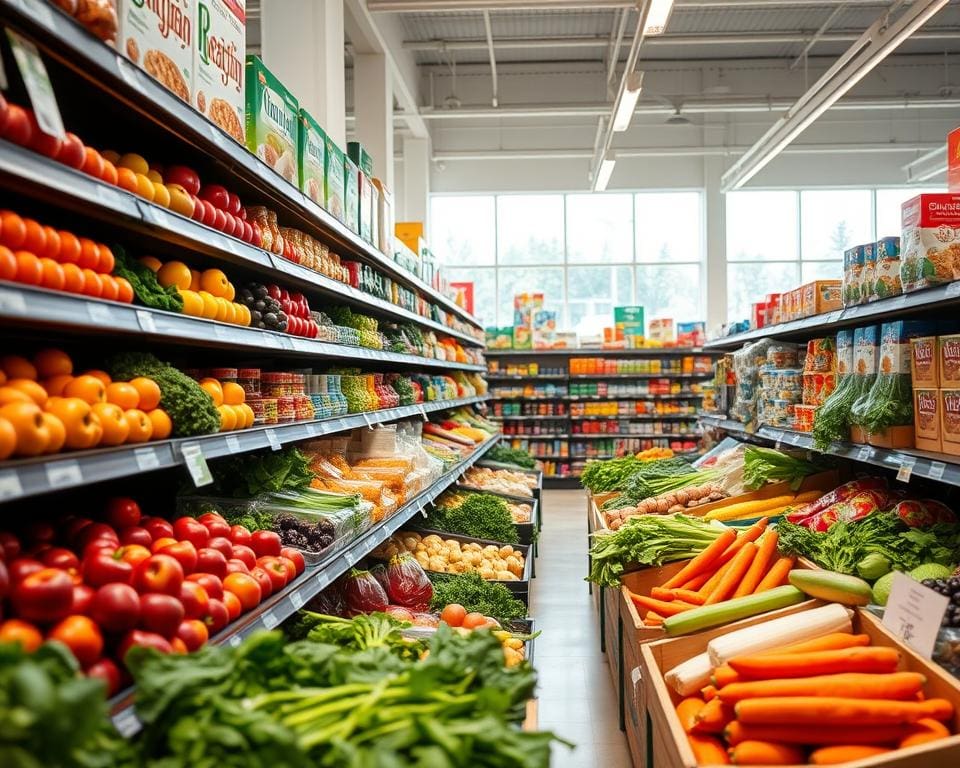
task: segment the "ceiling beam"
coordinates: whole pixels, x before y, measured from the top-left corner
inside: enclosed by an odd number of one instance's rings
[[[485,10],[547,10],[570,9],[591,10],[615,8],[636,8],[636,0],[367,0],[367,7],[371,12],[382,13],[417,12],[435,12],[442,13]],[[674,11],[695,11],[715,9],[758,8],[800,8],[831,7],[839,4],[840,0],[676,0]],[[889,5],[889,0],[845,0],[846,5],[865,7],[884,7]]]

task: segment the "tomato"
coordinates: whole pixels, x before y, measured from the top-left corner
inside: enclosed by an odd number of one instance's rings
[[[64,619],[55,626],[48,635],[48,640],[56,640],[67,646],[77,659],[81,666],[86,667],[94,663],[102,654],[104,643],[103,637],[95,622],[86,616],[72,615]]]
[[[281,566],[285,569],[287,578],[287,583],[295,579],[298,574],[296,567],[293,561],[286,557],[281,555],[277,560],[278,560]]]
[[[284,547],[281,551],[281,556],[290,560],[294,565],[298,575],[304,572],[305,568],[305,561],[302,552],[292,547]]]
[[[176,538],[164,536],[164,537],[155,538],[150,546],[151,552],[155,554],[165,547],[178,543]]]
[[[227,575],[234,573],[240,573],[249,574],[250,570],[246,563],[237,559],[230,559],[227,563]]]
[[[188,541],[198,548],[206,547],[211,536],[210,531],[203,525],[193,518],[183,516],[174,521],[173,527],[175,536],[181,541]]]
[[[118,497],[110,500],[108,503],[105,517],[109,524],[120,530],[132,526],[136,526],[140,524],[142,516],[139,506],[135,500],[127,497]]]
[[[256,560],[257,556],[252,548],[242,545],[234,545],[233,550],[233,559],[239,559],[247,565],[248,569],[253,569],[256,565]]]
[[[197,572],[188,576],[186,580],[192,582],[196,583],[203,587],[207,594],[209,599],[222,599],[224,594],[222,579],[216,575],[209,573]]]
[[[198,555],[196,547],[190,541],[184,540],[157,550],[157,553],[169,555],[177,560],[181,566],[184,574],[189,574],[196,570],[198,559]]]
[[[225,604],[221,601],[217,600],[210,600],[208,614],[202,619],[208,628],[210,635],[214,635],[224,629],[230,623],[230,616]]]
[[[52,547],[44,552],[40,559],[45,566],[53,568],[60,568],[64,570],[77,569],[80,565],[80,561],[76,554],[71,550],[61,547]]]
[[[120,659],[124,659],[131,648],[135,646],[153,648],[163,653],[172,653],[173,649],[169,641],[163,637],[155,633],[139,630],[131,630],[122,639],[118,649],[118,655]]]
[[[121,673],[115,662],[109,659],[103,658],[94,663],[85,670],[88,677],[102,679],[106,684],[106,696],[111,697],[120,691],[121,683]]]
[[[91,586],[84,584],[77,584],[73,585],[71,614],[91,616],[91,609],[96,592]]]
[[[250,611],[262,601],[262,591],[259,583],[251,574],[237,573],[230,573],[223,581],[224,590],[234,593],[239,600],[244,611]]]
[[[245,526],[239,525],[233,525],[230,529],[229,537],[233,545],[242,545],[249,546],[252,540],[252,536],[250,532]]]
[[[145,547],[149,549],[153,542],[153,537],[145,528],[138,526],[131,526],[123,529],[120,534],[121,543],[125,545],[136,544]]]
[[[205,645],[209,638],[209,632],[207,626],[202,620],[196,619],[187,619],[180,624],[177,631],[177,636],[185,645],[188,651],[193,652]]]
[[[440,620],[452,627],[461,627],[467,614],[465,608],[459,604],[453,603],[445,606],[440,614]]]
[[[104,550],[86,556],[83,561],[83,575],[84,581],[92,586],[97,587],[110,583],[130,583],[135,570],[134,566],[114,553]]]
[[[222,553],[227,560],[228,560],[234,557],[233,551],[234,545],[228,538],[221,536],[213,536],[205,547],[214,549]]]
[[[144,546],[137,544],[128,544],[117,549],[114,555],[135,567],[151,556],[151,550]]]
[[[40,561],[33,558],[25,557],[19,557],[9,562],[8,569],[10,582],[15,584],[30,575],[44,569],[44,565]]]
[[[20,618],[33,622],[41,623],[54,622],[68,615],[73,603],[73,581],[65,571],[52,568],[44,568],[27,576],[15,584],[11,592],[11,601],[15,614]]]
[[[279,556],[282,548],[282,543],[279,534],[273,531],[260,530],[253,533],[251,547],[258,557],[265,556]]]
[[[230,622],[234,621],[242,614],[242,606],[237,596],[231,592],[223,592],[223,596],[222,600],[228,611]]]
[[[43,642],[43,635],[37,627],[25,621],[17,619],[10,619],[0,624],[0,643],[19,643],[25,652],[31,653],[37,650]]]
[[[94,522],[90,519],[85,517],[68,517],[63,521],[59,527],[62,535],[66,541],[73,545],[77,544],[80,532]]]
[[[250,574],[260,585],[261,593],[261,599],[269,596],[275,591],[273,582],[270,576],[265,569],[258,565],[251,569]]]
[[[139,627],[148,631],[156,633],[168,639],[173,638],[176,634],[177,629],[185,617],[185,608],[179,599],[166,594],[150,593],[140,596],[140,612]]]
[[[112,555],[118,548],[119,544],[111,539],[96,539],[88,543],[83,549],[81,562],[92,556],[105,551],[108,555]]]
[[[111,540],[118,544],[120,540],[114,528],[106,524],[96,522],[82,528],[77,537],[76,545],[78,549],[83,549],[90,543],[99,539]]]
[[[228,537],[230,533],[231,527],[221,515],[213,512],[208,512],[200,516],[197,521],[206,527],[210,533],[211,537]]]
[[[258,567],[251,572],[251,575],[258,576],[254,571],[261,570],[266,572],[270,579],[271,583],[271,592],[275,592],[285,587],[289,580],[287,571],[284,565],[280,562],[279,558],[273,557],[260,557],[257,562]]]
[[[467,629],[475,629],[487,626],[489,622],[488,618],[482,614],[476,612],[466,613],[460,625],[461,626]]]
[[[4,557],[8,562],[17,558],[20,553],[22,548],[19,539],[12,533],[8,531],[0,531],[0,545],[4,553]]]
[[[96,591],[91,609],[91,617],[104,629],[109,632],[123,632],[135,627],[139,621],[141,608],[141,600],[135,589],[127,584],[114,583],[102,586]]]
[[[140,524],[150,533],[154,540],[165,537],[174,538],[174,529],[171,523],[159,517],[145,517],[141,519]]]
[[[209,596],[204,587],[196,582],[186,580],[181,586],[180,600],[184,608],[187,619],[199,619],[207,614],[209,605]]]
[[[148,593],[159,593],[174,596],[179,596],[181,586],[184,580],[183,568],[177,560],[169,555],[163,554],[154,554],[148,559],[141,563],[134,572],[133,585],[141,594]]]
[[[202,573],[208,573],[220,578],[225,577],[227,572],[227,559],[222,552],[211,548],[202,548],[197,553],[197,561],[195,570]]]

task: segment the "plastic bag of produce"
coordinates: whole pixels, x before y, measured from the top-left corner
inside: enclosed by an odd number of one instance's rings
[[[348,616],[353,616],[363,613],[384,612],[390,603],[385,590],[371,573],[365,570],[352,569],[343,580],[342,591]]]
[[[810,503],[787,515],[787,520],[792,523],[801,523],[806,525],[806,521],[831,506],[849,499],[861,492],[868,490],[885,492],[887,488],[887,479],[876,477],[869,477],[851,481],[825,494],[815,501]]]
[[[885,506],[886,495],[880,492],[868,490],[859,493],[844,501],[833,504],[818,513],[812,518],[802,521],[803,525],[816,532],[826,532],[835,522],[853,522],[861,519]]]
[[[432,584],[420,564],[409,553],[403,553],[395,556],[390,559],[386,572],[387,586],[387,593],[393,603],[409,608],[415,611],[427,611],[433,594]]]
[[[897,503],[891,511],[910,527],[927,527],[939,523],[955,523],[957,520],[956,516],[950,508],[938,501],[937,500],[905,500]]]

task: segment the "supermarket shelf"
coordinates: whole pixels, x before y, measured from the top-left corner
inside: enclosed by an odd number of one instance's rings
[[[714,377],[713,371],[709,373],[689,374],[666,373],[656,374],[595,374],[573,375],[567,377],[571,380],[634,380],[657,379],[695,379],[702,380]]]
[[[810,338],[825,332],[833,333],[838,329],[868,322],[879,322],[921,312],[931,312],[960,304],[960,281],[949,284],[873,302],[869,304],[849,307],[845,309],[766,327],[731,336],[715,339],[707,343],[705,348],[711,350],[734,349],[751,340],[774,337],[784,339]]]
[[[393,515],[355,540],[345,549],[335,553],[331,559],[314,567],[310,567],[297,579],[212,639],[212,643],[229,645],[235,647],[256,631],[274,629],[386,540],[448,488],[455,483],[464,472],[486,454],[501,438],[497,435],[480,445],[472,455],[404,505]],[[142,727],[134,711],[134,691],[129,689],[114,697],[110,702],[113,721],[119,732],[126,737],[134,736]]]
[[[186,438],[5,462],[0,465],[0,502],[6,502],[103,481],[184,465],[193,452],[198,449],[204,460],[267,448],[279,449],[281,445],[399,419],[408,418],[484,401],[486,397],[470,397],[453,400],[438,401],[337,417]]]
[[[314,340],[288,334],[223,323],[201,318],[22,285],[0,283],[0,322],[37,327],[53,326],[58,330],[68,329],[85,333],[144,336],[169,343],[250,351],[273,356],[309,356],[369,363],[389,363],[417,368],[448,370],[485,371],[484,365],[468,364]]]
[[[350,230],[214,125],[113,49],[94,37],[72,19],[42,0],[0,0],[0,16],[5,24],[32,40],[49,56],[58,60],[88,80],[94,87],[110,93],[123,105],[141,114],[151,122],[192,145],[223,167],[225,173],[240,180],[276,205],[340,250],[376,266],[400,282],[421,292],[425,297],[481,329],[481,323],[452,300],[405,270]]]
[[[694,421],[700,418],[696,415],[676,414],[670,414],[666,415],[616,415],[604,416],[600,415],[572,416],[568,417],[572,421],[606,421],[610,420],[623,421]]]
[[[512,381],[535,380],[567,380],[568,376],[564,374],[534,375],[514,375],[488,374],[488,380],[493,381]],[[486,354],[489,356],[489,349]]]
[[[535,455],[534,458],[538,460],[555,461],[569,461],[572,457],[557,455],[548,454],[546,455]]]
[[[668,434],[646,433],[629,433],[619,432],[609,433],[585,434],[570,434],[570,440],[615,438],[652,439],[700,439],[701,435],[697,434]]]
[[[496,349],[488,348],[487,353],[490,358],[503,357],[530,357],[553,356],[571,357],[590,356],[616,356],[639,357],[670,356],[680,356],[694,354],[710,354],[708,349],[697,347],[668,347],[664,348],[617,349],[595,348],[575,348],[534,350]]]
[[[509,397],[499,396],[494,396],[490,398],[495,401],[515,401],[520,400],[530,402],[535,402],[539,401],[548,402],[561,400],[565,399],[565,396],[549,397],[535,397],[513,396]]]
[[[913,477],[926,478],[954,486],[960,486],[960,461],[957,456],[906,449],[894,450],[835,441],[825,453],[888,469],[897,470],[899,479],[907,480]],[[766,426],[762,426],[755,432],[748,432],[744,424],[713,415],[702,415],[701,420],[706,425],[722,429],[739,437],[772,443],[777,446],[789,446],[816,451],[811,434]]]
[[[536,440],[559,439],[567,439],[572,436],[564,433],[562,434],[540,434],[534,435],[512,434],[503,434],[502,437],[506,440],[517,439]]]
[[[640,395],[606,396],[591,395],[582,396],[560,395],[552,397],[532,398],[521,396],[494,396],[490,399],[497,401],[537,401],[552,402],[559,401],[626,402],[661,400],[699,399],[704,396],[700,393],[682,393],[673,395]]]
[[[499,421],[528,421],[551,420],[565,420],[569,418],[567,414],[559,415],[501,415],[491,415],[489,419]]]
[[[259,273],[268,281],[277,280],[303,291],[321,293],[324,297],[349,303],[396,320],[414,322],[474,346],[483,345],[476,338],[332,279],[154,204],[37,154],[0,140],[0,177],[16,189],[18,194],[29,195],[123,227],[141,237],[151,238],[189,249]]]

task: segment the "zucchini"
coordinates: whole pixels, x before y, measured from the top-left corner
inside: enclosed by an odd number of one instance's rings
[[[865,581],[855,576],[828,571],[795,569],[791,571],[788,576],[790,584],[812,597],[846,605],[866,605],[872,600],[872,591],[870,585]]]
[[[801,590],[789,585],[784,585],[767,591],[689,610],[667,618],[662,622],[666,635],[673,636],[687,634],[707,629],[759,614],[797,604],[806,598]]]

